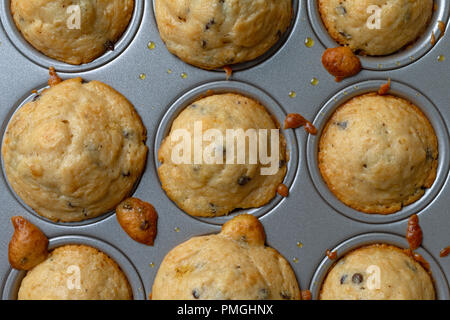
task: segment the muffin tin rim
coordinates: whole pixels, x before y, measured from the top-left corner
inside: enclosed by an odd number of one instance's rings
[[[145,289],[138,271],[131,260],[118,248],[103,240],[91,236],[77,235],[72,235],[57,236],[49,239],[49,251],[66,245],[86,245],[97,249],[105,254],[113,260],[120,268],[125,275],[133,293],[133,300],[147,300],[146,297]],[[27,272],[14,269],[10,267],[8,272],[3,282],[2,289],[2,300],[17,300],[17,294],[21,283]]]
[[[283,130],[282,125],[284,118],[279,120],[279,115],[288,115],[279,102],[262,89],[246,82],[230,80],[220,81],[213,81],[194,86],[187,90],[170,103],[153,134],[153,169],[158,180],[159,185],[161,186],[158,169],[161,164],[158,160],[158,152],[162,142],[169,132],[174,119],[190,104],[210,91],[214,94],[229,93],[235,93],[243,95],[253,99],[261,104],[268,112],[272,116],[279,122],[280,128],[280,133],[284,136],[286,143],[286,150],[289,155],[289,160],[287,163],[287,171],[285,176],[283,182],[290,190],[293,186],[298,176],[302,155],[302,150],[299,146],[299,141],[295,133],[290,130]],[[286,199],[277,194],[272,200],[265,205],[257,208],[241,209],[237,209],[224,216],[212,217],[203,217],[191,216],[183,210],[163,191],[164,195],[175,210],[199,222],[215,225],[222,225],[237,215],[243,213],[248,213],[260,218],[273,213]]]
[[[384,56],[359,56],[363,69],[374,71],[388,71],[403,68],[421,59],[431,51],[438,43],[443,35],[438,26],[438,22],[441,21],[447,26],[450,13],[450,4],[446,0],[434,0],[434,4],[438,1],[438,10],[433,10],[433,15],[425,32],[417,39],[412,43],[392,54]],[[307,0],[307,10],[310,24],[315,34],[322,45],[326,48],[332,48],[340,46],[329,34],[322,20],[318,6],[318,0]],[[437,42],[432,46],[431,39],[433,32]]]
[[[351,208],[339,200],[331,191],[323,179],[318,166],[318,160],[317,153],[321,135],[327,122],[337,108],[354,97],[371,92],[377,92],[381,85],[385,84],[387,80],[379,80],[373,79],[355,83],[339,91],[322,105],[313,122],[318,130],[318,135],[308,137],[306,146],[307,150],[306,152],[308,172],[316,190],[325,202],[337,212],[355,221],[373,224],[386,224],[396,222],[405,219],[414,213],[422,214],[430,205],[434,199],[438,196],[448,179],[450,164],[449,149],[450,147],[448,129],[438,109],[431,100],[421,92],[410,86],[396,80],[391,80],[391,89],[388,94],[401,97],[411,102],[415,105],[423,112],[430,122],[435,132],[438,142],[438,150],[439,154],[436,178],[431,187],[425,190],[424,195],[416,201],[404,207],[399,211],[394,213],[385,215],[377,214],[368,214]]]
[[[354,236],[339,243],[333,249],[329,249],[333,252],[337,250],[337,258],[333,260],[330,259],[326,256],[318,263],[310,283],[309,288],[312,294],[313,300],[318,300],[319,298],[323,282],[328,274],[328,273],[339,260],[351,251],[373,244],[386,244],[395,246],[401,248],[409,248],[406,238],[393,233],[383,232],[369,232]],[[448,281],[440,265],[435,259],[432,254],[428,252],[425,248],[421,246],[415,251],[424,257],[426,261],[430,264],[431,276],[433,282],[436,295],[436,300],[450,300],[450,293]]]
[[[144,13],[146,9],[146,0],[134,0],[134,9],[129,23],[127,27],[115,44],[114,50],[110,51],[106,51],[101,55],[92,61],[88,63],[78,65],[74,65],[51,58],[42,53],[32,46],[23,36],[16,26],[10,11],[10,4],[11,0],[1,0],[0,5],[0,23],[10,42],[21,55],[34,64],[47,70],[50,66],[54,66],[59,72],[66,73],[77,73],[89,71],[95,69],[100,68],[116,59],[126,51],[138,33],[142,22]]]

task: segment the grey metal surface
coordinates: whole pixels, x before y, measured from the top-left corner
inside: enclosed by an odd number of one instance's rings
[[[446,34],[434,47],[429,47],[426,40],[420,41],[408,50],[419,50],[414,55],[409,52],[383,58],[363,59],[364,70],[356,76],[337,83],[321,66],[321,57],[325,45],[331,45],[318,30],[321,23],[313,13],[317,1],[295,1],[299,4],[291,31],[269,55],[255,62],[242,65],[227,83],[224,72],[206,71],[187,65],[169,53],[159,37],[153,12],[153,0],[136,1],[136,9],[132,24],[115,51],[86,66],[72,67],[43,57],[21,40],[9,17],[9,0],[1,0],[0,7],[2,26],[0,33],[0,114],[2,135],[13,112],[30,96],[31,90],[45,88],[48,77],[48,67],[53,64],[62,78],[81,77],[86,80],[100,80],[114,87],[133,103],[148,130],[147,144],[149,148],[147,167],[134,195],[153,204],[159,213],[158,232],[154,248],[139,244],[130,239],[120,227],[113,213],[81,223],[53,223],[35,214],[16,197],[9,187],[4,173],[0,181],[0,283],[4,287],[2,298],[14,298],[21,275],[11,270],[7,259],[8,243],[13,233],[10,216],[21,215],[39,227],[51,240],[53,244],[60,244],[58,238],[69,235],[97,239],[93,244],[117,259],[127,274],[137,298],[148,297],[159,264],[170,249],[193,236],[218,232],[221,224],[229,218],[199,219],[188,216],[169,200],[161,188],[157,172],[156,151],[173,118],[180,109],[205,89],[240,91],[258,99],[282,122],[287,113],[297,112],[314,122],[320,129],[330,112],[351,95],[369,89],[374,89],[389,77],[393,82],[393,91],[414,101],[429,117],[439,136],[440,158],[437,182],[421,200],[401,212],[388,217],[370,216],[348,209],[327,193],[318,176],[314,156],[318,138],[307,135],[303,129],[285,132],[292,160],[289,164],[286,182],[290,189],[290,196],[285,199],[277,198],[265,207],[247,211],[259,216],[266,230],[268,244],[278,250],[289,260],[303,289],[310,288],[317,296],[317,283],[330,262],[324,261],[326,249],[342,248],[343,252],[349,248],[369,242],[382,241],[404,246],[408,215],[417,211],[424,234],[423,248],[419,252],[429,259],[432,266],[439,298],[449,300],[450,258],[439,258],[439,251],[450,244],[449,126],[450,116],[450,35]],[[431,29],[436,29],[437,20],[448,21],[449,1],[439,1]],[[308,36],[316,42],[312,48],[305,46],[304,41]],[[153,41],[156,47],[151,51],[147,45]],[[438,55],[446,55],[445,61],[438,61]],[[318,79],[318,85],[310,84],[313,77]],[[296,98],[291,98],[289,91],[296,91]],[[136,295],[140,287],[144,295]],[[346,242],[358,235],[364,235],[351,241]],[[390,234],[378,237],[372,234]],[[140,74],[147,74],[143,81]],[[409,63],[402,63],[404,57]]]

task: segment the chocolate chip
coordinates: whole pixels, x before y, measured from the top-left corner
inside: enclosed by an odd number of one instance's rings
[[[206,48],[207,44],[207,41],[206,40],[202,40],[202,48]]]
[[[123,137],[127,139],[129,138],[131,134],[127,129],[123,129],[122,133]]]
[[[215,22],[214,18],[212,19],[205,25],[205,29],[208,30],[215,24]]]
[[[345,274],[341,277],[340,282],[341,285],[344,284],[348,276],[349,275]]]
[[[291,296],[285,291],[281,291],[280,294],[282,298],[286,300],[290,300],[291,298]]]
[[[75,208],[75,206],[70,202],[68,202],[67,205],[71,208]]]
[[[215,214],[217,211],[216,205],[212,203],[209,203],[210,208],[211,212]]]
[[[356,284],[359,284],[363,282],[363,275],[359,273],[355,273],[352,277],[352,282]]]
[[[240,176],[237,182],[240,186],[243,186],[247,184],[251,179],[251,178],[245,175]]]
[[[413,272],[417,272],[417,268],[409,262],[407,261],[405,261],[405,263],[409,269],[413,271]]]
[[[352,36],[351,35],[346,33],[346,32],[341,31],[338,33],[344,37],[344,38],[348,40],[352,39]]]
[[[195,290],[192,290],[192,294],[195,299],[199,299],[200,297],[200,295],[197,289],[193,289]]]
[[[341,5],[337,7],[336,6],[336,10],[338,14],[342,15],[346,15],[347,13],[347,11],[345,7]]]
[[[348,121],[343,121],[341,122],[335,122],[334,124],[338,126],[341,130],[343,130],[347,129],[348,123]]]
[[[429,160],[433,160],[434,158],[434,156],[432,150],[428,147],[427,146],[426,155],[426,159]]]
[[[121,175],[124,177],[129,177],[131,175],[130,171],[122,171]]]
[[[40,94],[37,94],[33,97],[32,101],[34,102],[40,99]]]
[[[280,169],[284,167],[286,165],[286,161],[283,159],[279,161],[279,167]]]
[[[259,295],[258,295],[260,299],[267,299],[269,296],[269,290],[265,288],[261,288],[259,291]]]
[[[108,40],[104,43],[104,46],[106,50],[114,51],[115,47],[114,43],[112,41]]]

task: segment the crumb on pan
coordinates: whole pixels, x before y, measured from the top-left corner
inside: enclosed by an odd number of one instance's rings
[[[158,216],[156,211],[153,206],[149,203],[136,198],[128,198],[119,204],[116,209],[116,218],[123,229],[133,240],[150,246],[154,246],[154,242],[157,232],[157,222]]]

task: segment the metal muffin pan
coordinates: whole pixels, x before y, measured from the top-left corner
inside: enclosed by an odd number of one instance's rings
[[[147,298],[150,293],[155,275],[163,258],[173,247],[194,236],[219,232],[222,223],[235,216],[237,212],[227,217],[208,219],[191,217],[178,208],[162,190],[157,173],[157,152],[160,143],[169,130],[172,119],[190,102],[211,88],[216,92],[238,92],[259,100],[282,125],[286,114],[296,112],[311,120],[321,129],[327,116],[342,102],[356,94],[375,89],[377,85],[392,79],[392,92],[413,100],[429,117],[438,136],[440,156],[437,181],[421,200],[398,213],[387,217],[371,216],[351,211],[320,187],[320,176],[315,176],[314,152],[319,136],[308,136],[303,129],[283,131],[290,155],[285,183],[289,186],[290,196],[284,199],[277,197],[265,207],[243,211],[252,213],[259,217],[265,228],[268,244],[278,250],[290,262],[302,289],[310,289],[317,298],[321,280],[332,262],[325,259],[325,250],[338,248],[339,256],[355,246],[378,242],[386,242],[406,247],[405,237],[408,214],[418,213],[424,234],[423,246],[419,251],[431,263],[438,299],[449,299],[450,258],[439,258],[439,251],[450,244],[449,230],[450,226],[449,144],[448,129],[450,121],[450,90],[446,89],[450,82],[450,38],[447,34],[433,47],[414,55],[414,64],[407,53],[408,64],[395,64],[402,59],[395,55],[376,59],[376,63],[369,64],[367,57],[362,58],[365,69],[358,75],[338,83],[321,66],[321,57],[326,45],[333,46],[337,44],[323,41],[315,26],[322,23],[310,12],[317,1],[295,0],[296,9],[291,29],[266,56],[237,67],[230,80],[226,81],[223,72],[202,70],[186,64],[168,52],[160,39],[153,11],[153,3],[148,0],[137,0],[133,20],[114,51],[107,53],[93,62],[82,66],[72,66],[43,57],[27,44],[15,28],[9,15],[9,1],[3,0],[0,4],[2,28],[0,32],[0,80],[3,90],[0,100],[1,135],[11,116],[30,97],[31,90],[44,88],[48,77],[48,67],[53,65],[63,79],[80,76],[87,81],[98,80],[107,83],[127,97],[135,107],[148,131],[147,143],[149,151],[146,169],[134,193],[135,196],[153,204],[158,212],[158,234],[153,248],[135,242],[121,229],[113,213],[80,223],[55,223],[38,216],[11,192],[5,175],[0,180],[0,226],[0,277],[3,299],[15,299],[23,274],[10,268],[7,257],[8,244],[13,232],[10,218],[14,215],[21,215],[39,227],[49,238],[53,247],[65,243],[83,243],[97,247],[115,259],[128,276],[135,298]],[[448,22],[448,2],[437,0],[438,8],[432,20]],[[311,48],[304,45],[306,37],[316,42]],[[426,46],[427,41],[420,40],[410,48]],[[449,54],[445,61],[439,62],[437,56]],[[154,42],[154,49],[147,48],[150,42]]]

